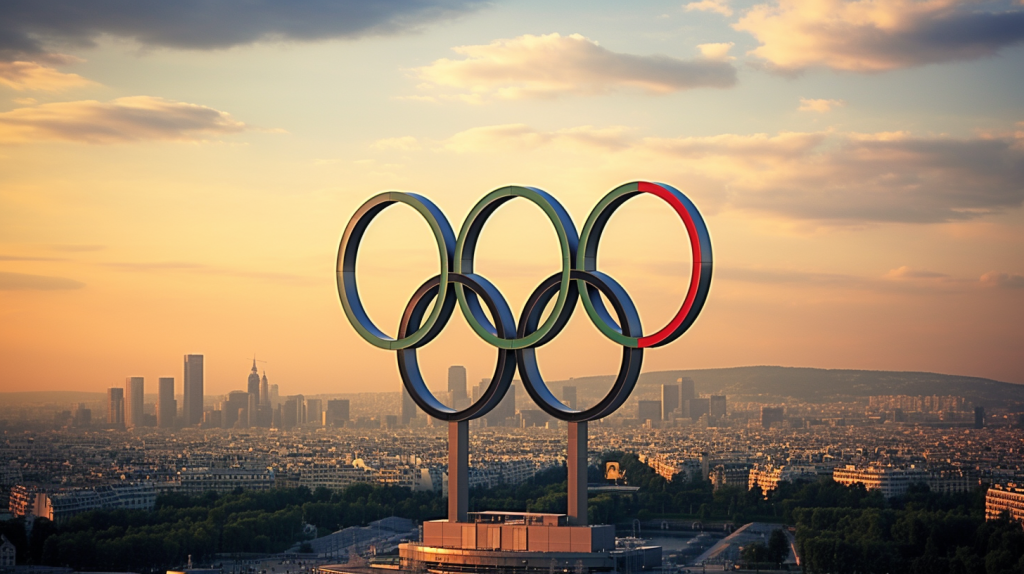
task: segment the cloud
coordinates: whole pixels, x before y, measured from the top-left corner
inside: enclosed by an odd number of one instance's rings
[[[946,274],[917,269],[913,269],[907,266],[903,266],[890,270],[885,275],[886,279],[902,280],[909,279],[944,279],[950,277]]]
[[[449,150],[462,153],[481,152],[492,152],[496,150],[530,150],[553,144],[576,146],[592,149],[615,150],[626,148],[630,143],[627,135],[628,129],[623,127],[596,128],[591,126],[583,126],[548,132],[539,131],[524,124],[506,124],[473,128],[456,134],[443,142],[443,147]]]
[[[712,60],[732,60],[736,59],[728,55],[728,53],[735,44],[731,42],[725,43],[711,43],[701,44],[697,46],[703,57]]]
[[[728,3],[723,0],[703,0],[696,2],[691,2],[684,5],[685,11],[706,11],[720,14],[727,17],[732,16],[733,10],[729,7]]]
[[[921,137],[900,133],[783,132],[778,134],[723,134],[714,136],[669,138],[636,138],[623,128],[596,128],[590,126],[543,132],[522,124],[477,127],[454,135],[444,143],[449,150],[483,152],[518,150],[578,149],[585,152],[589,162],[599,156],[603,165],[617,166],[631,173],[636,165],[647,166],[682,184],[701,189],[727,207],[774,213],[786,218],[835,225],[856,225],[882,222],[933,223],[968,220],[1020,207],[1024,201],[1024,140],[1010,135],[967,138]]]
[[[878,72],[942,62],[973,59],[992,55],[1004,47],[1024,41],[1024,12],[1004,2],[997,4],[1005,9],[986,11],[974,0],[780,0],[753,6],[733,27],[738,30],[749,32],[760,42],[760,46],[750,52],[778,71],[792,73],[815,66],[855,72]]]
[[[0,272],[0,290],[69,290],[80,289],[86,285],[78,281],[66,278],[8,272]]]
[[[415,151],[421,149],[419,143],[414,136],[404,136],[402,137],[389,138],[378,140],[371,145],[374,149],[384,150]]]
[[[983,284],[989,286],[1010,289],[1024,289],[1024,275],[1001,273],[993,271],[981,276],[980,281]]]
[[[92,82],[76,74],[60,72],[53,68],[41,65],[37,62],[25,61],[0,61],[0,84],[18,91],[32,90],[47,91],[59,91],[71,88],[93,85]]]
[[[419,29],[428,23],[453,18],[471,11],[484,4],[477,0],[294,0],[287,2],[272,0],[194,0],[184,3],[159,0],[109,0],[102,2],[83,3],[76,0],[6,0],[0,3],[0,54],[28,54],[45,52],[44,41],[54,41],[64,44],[88,46],[103,35],[132,39],[144,45],[188,49],[216,49],[267,41],[313,41],[334,38],[351,38],[369,35],[390,34]]]
[[[61,258],[45,257],[23,256],[0,255],[0,261],[62,261],[66,259]]]
[[[807,111],[821,113],[825,113],[831,111],[832,108],[845,106],[846,104],[845,100],[827,99],[814,99],[800,98],[800,105],[797,111]]]
[[[16,143],[49,140],[103,144],[151,140],[196,141],[210,137],[239,132],[247,128],[244,124],[234,120],[227,114],[209,107],[146,96],[117,98],[106,103],[90,100],[44,104],[0,113],[0,143]]]
[[[502,99],[517,99],[556,96],[566,94],[600,94],[623,89],[631,89],[653,94],[661,94],[702,87],[727,88],[736,84],[736,70],[730,63],[705,58],[685,60],[664,56],[639,56],[613,52],[578,34],[563,36],[556,33],[542,36],[526,35],[511,39],[497,40],[489,44],[455,47],[454,51],[462,55],[463,59],[441,59],[413,71],[430,87],[449,87],[467,91],[452,97],[481,102],[486,97]]]

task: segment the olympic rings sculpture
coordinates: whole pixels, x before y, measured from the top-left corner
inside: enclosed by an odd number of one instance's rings
[[[403,384],[416,404],[429,415],[448,422],[478,419],[499,404],[518,370],[528,394],[541,409],[558,419],[574,423],[595,420],[611,414],[627,400],[639,377],[644,349],[666,345],[681,336],[696,320],[709,293],[712,271],[711,239],[700,212],[686,196],[670,185],[640,181],[625,184],[609,192],[592,210],[580,235],[564,207],[552,196],[538,188],[515,186],[502,187],[486,195],[473,207],[457,237],[444,214],[428,199],[415,193],[385,192],[368,199],[352,216],[342,236],[337,259],[337,289],[347,318],[362,338],[377,347],[396,351]],[[666,325],[653,334],[643,335],[638,312],[627,292],[613,278],[597,270],[598,245],[607,223],[615,211],[628,200],[640,194],[650,193],[668,203],[680,217],[688,233],[692,262],[689,287],[680,309]],[[439,251],[440,272],[418,288],[404,310],[396,339],[387,335],[372,322],[361,303],[356,280],[356,262],[359,245],[369,224],[382,210],[399,202],[414,208],[429,224]],[[555,229],[561,252],[562,269],[536,287],[516,322],[505,298],[491,282],[474,271],[476,245],[485,223],[498,207],[515,198],[524,198],[540,207]],[[565,406],[552,393],[541,376],[535,349],[553,340],[564,328],[575,308],[579,298],[591,320],[605,336],[622,346],[622,362],[611,391],[593,407],[579,411]],[[434,340],[451,318],[456,302],[476,334],[497,349],[496,367],[485,393],[469,407],[459,410],[444,405],[429,391],[418,366],[416,350]],[[555,302],[547,319],[541,322],[543,311],[553,298]],[[612,313],[606,308],[601,295],[610,302]]]

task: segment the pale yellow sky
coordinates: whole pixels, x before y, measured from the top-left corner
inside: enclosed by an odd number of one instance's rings
[[[616,185],[638,179],[669,182],[687,194],[704,213],[714,244],[715,274],[705,311],[684,338],[645,355],[645,370],[753,365],[936,371],[1024,383],[1024,185],[1024,104],[1020,77],[1007,77],[1024,59],[1019,39],[982,48],[899,44],[900,35],[960,13],[960,3],[944,3],[946,12],[911,11],[902,2],[880,2],[881,12],[860,13],[863,2],[817,2],[822,21],[811,22],[788,0],[779,4],[702,2],[696,8],[667,3],[630,11],[612,4],[450,6],[452,14],[419,18],[412,30],[398,9],[385,23],[275,31],[273,24],[241,23],[237,32],[182,39],[141,17],[135,24],[95,24],[105,35],[47,36],[48,16],[21,15],[16,22],[36,46],[0,51],[0,390],[102,390],[132,376],[181,376],[184,353],[206,354],[208,393],[242,388],[254,352],[283,394],[398,390],[395,356],[365,344],[347,323],[334,288],[334,262],[340,234],[356,207],[381,190],[406,190],[427,195],[444,210],[456,231],[475,202],[492,189],[513,183],[541,187],[561,200],[580,228],[593,205]],[[678,306],[688,280],[686,236],[666,205],[641,197],[618,212],[602,246],[601,269],[617,278],[636,300],[647,332],[658,329]],[[398,206],[385,212],[368,231],[359,270],[367,307],[378,324],[393,332],[408,296],[435,271],[436,255],[427,227],[412,211]],[[500,287],[517,315],[530,291],[557,268],[557,244],[541,212],[522,200],[501,208],[483,234],[477,268]],[[595,330],[580,307],[563,336],[539,353],[547,378],[613,373],[619,351]],[[465,364],[472,382],[490,374],[495,354],[456,315],[446,332],[420,353],[427,379],[441,388],[448,365]],[[831,44],[812,31],[832,17],[859,22]],[[872,28],[893,36],[889,51],[862,42]],[[801,53],[789,41],[794,26],[807,32]],[[1016,9],[992,5],[997,16]]]

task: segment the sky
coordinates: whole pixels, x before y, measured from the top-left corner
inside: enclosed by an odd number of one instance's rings
[[[579,228],[605,193],[630,180],[662,181],[678,188],[701,209],[712,239],[715,267],[708,303],[693,327],[674,344],[645,352],[644,371],[760,365],[939,372],[1024,382],[1024,3],[954,0],[709,0],[635,3],[442,0],[192,2],[12,0],[0,4],[0,391],[57,390],[102,391],[133,376],[181,378],[183,354],[205,354],[207,393],[243,389],[254,356],[281,394],[397,391],[400,384],[394,355],[360,340],[342,312],[335,285],[336,252],[348,218],[370,197],[389,189],[421,193],[443,209],[456,233],[475,203],[490,191],[511,184],[536,186],[559,198]],[[599,268],[623,284],[640,311],[645,333],[657,331],[677,310],[689,279],[689,239],[667,204],[640,196],[617,211],[602,242]],[[437,251],[427,225],[410,207],[386,209],[369,228],[359,258],[359,284],[372,319],[392,335],[412,291],[437,272]],[[532,289],[560,267],[555,233],[537,206],[515,199],[498,210],[481,237],[476,270],[496,284],[517,316]],[[564,333],[537,353],[547,379],[614,373],[620,351],[577,309]],[[495,354],[456,312],[444,333],[418,353],[429,385],[443,389],[448,365],[465,364],[471,383],[491,375]]]

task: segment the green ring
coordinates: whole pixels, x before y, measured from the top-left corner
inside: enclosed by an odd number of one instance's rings
[[[562,256],[562,279],[555,305],[548,318],[536,331],[525,337],[513,339],[504,339],[487,329],[477,318],[467,299],[464,288],[461,284],[455,285],[456,296],[464,316],[477,335],[495,347],[514,350],[532,347],[544,343],[551,330],[555,328],[559,317],[567,303],[576,304],[568,301],[571,269],[579,241],[575,226],[565,210],[557,200],[545,192],[536,188],[517,186],[508,186],[494,190],[478,201],[467,217],[460,231],[456,245],[454,260],[454,273],[472,274],[477,240],[487,219],[502,204],[517,197],[525,198],[541,208],[554,226],[557,235]]]
[[[401,192],[385,192],[368,199],[354,214],[347,225],[339,246],[336,270],[337,289],[344,310],[350,322],[362,338],[376,347],[391,350],[401,350],[425,344],[424,338],[430,335],[439,319],[446,323],[449,317],[441,317],[443,302],[449,294],[449,275],[455,240],[450,224],[440,210],[429,200],[417,194]],[[437,242],[440,264],[440,278],[439,291],[430,314],[420,327],[410,335],[397,340],[381,331],[368,316],[359,297],[356,281],[356,255],[365,230],[373,219],[384,209],[395,203],[402,203],[410,206],[423,216],[429,225]]]
[[[603,197],[590,213],[582,231],[579,244],[583,247],[577,251],[576,260],[576,266],[578,270],[591,272],[596,270],[597,247],[606,222],[611,213],[604,214],[610,204],[617,202],[622,203],[640,192],[638,182],[631,182],[616,188]],[[586,311],[592,322],[603,334],[616,343],[631,348],[639,348],[639,337],[632,337],[626,336],[601,319],[586,289],[585,281],[578,280],[581,300]],[[588,256],[589,246],[593,234],[594,248],[592,253]]]

